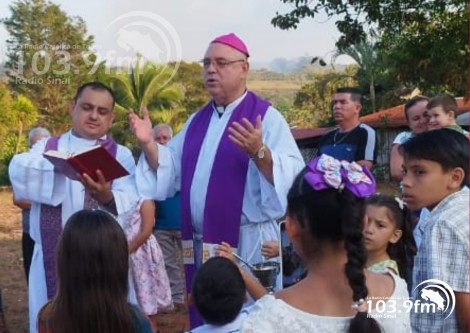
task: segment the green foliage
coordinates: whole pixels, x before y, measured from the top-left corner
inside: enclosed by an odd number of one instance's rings
[[[181,129],[188,118],[190,114],[186,110],[182,109],[175,109],[171,110],[162,110],[155,114],[151,115],[152,122],[153,124],[164,123],[170,125],[173,130],[174,134],[178,133]]]
[[[328,126],[332,124],[332,107],[331,102],[333,99],[336,89],[342,86],[354,86],[358,84],[354,78],[358,67],[354,66],[350,66],[344,71],[338,72],[334,71],[330,71],[325,74],[315,74],[311,82],[303,86],[296,95],[294,103],[294,107],[289,114],[284,114],[291,125],[296,125],[300,127],[307,127]]]
[[[468,9],[464,5],[442,13],[424,13],[417,9],[426,18],[421,22],[411,22],[401,30],[400,35],[385,34],[380,46],[387,55],[388,66],[395,69],[393,73],[395,80],[409,87],[419,87],[425,94],[430,95],[446,91],[457,96],[468,96],[469,61],[469,50]]]
[[[443,14],[455,8],[461,8],[466,6],[467,2],[463,0],[409,0],[405,1],[401,0],[369,0],[349,1],[327,0],[309,1],[311,0],[280,0],[281,2],[289,5],[292,9],[286,13],[281,14],[277,12],[275,17],[270,21],[274,26],[286,30],[291,28],[296,29],[301,20],[305,18],[314,18],[321,13],[326,14],[328,18],[336,18],[335,24],[342,35],[336,45],[341,48],[356,44],[366,37],[366,29],[372,25],[377,27],[381,31],[388,31],[398,35],[401,32],[402,28],[414,22],[422,23],[428,19],[426,13],[435,13],[439,15]]]
[[[131,108],[140,114],[146,105],[150,110],[155,109],[165,109],[173,106],[182,99],[182,94],[180,89],[175,85],[168,84],[172,74],[172,69],[165,66],[149,62],[143,62],[140,56],[138,56],[134,67],[128,69],[120,68],[114,68],[111,72],[107,80],[115,93],[116,101],[116,110],[124,112]]]
[[[8,164],[14,154],[27,150],[27,139],[24,134],[24,130],[29,128],[35,124],[38,116],[37,109],[29,99],[22,95],[17,95],[13,98],[11,91],[6,85],[0,84],[0,105],[2,105],[2,112],[0,112],[0,142],[3,142],[0,146],[0,185],[9,184],[8,175]]]
[[[15,153],[18,153],[20,151],[21,143],[21,138],[23,137],[23,133],[24,129],[30,127],[36,123],[38,117],[38,113],[36,108],[30,100],[26,97],[22,95],[17,95],[14,99],[12,103],[11,108],[13,112],[14,118],[14,122],[12,122],[16,125],[17,135],[17,145],[15,149]]]
[[[128,109],[131,108],[140,114],[144,107],[147,106],[151,117],[156,118],[161,111],[168,110],[173,110],[178,107],[183,95],[180,86],[169,83],[173,72],[171,67],[148,62],[143,62],[138,56],[135,66],[130,68],[128,73],[125,69],[119,68],[114,68],[106,80],[115,93],[116,103],[115,109],[117,114],[112,128],[112,132],[115,139],[131,148],[135,145],[135,139],[128,129]]]
[[[68,115],[68,102],[78,86],[82,83],[91,79],[96,71],[95,62],[96,58],[89,49],[93,43],[93,36],[88,36],[85,23],[81,18],[68,16],[59,6],[44,0],[18,0],[9,6],[11,16],[1,20],[10,36],[7,40],[7,59],[6,67],[10,85],[15,92],[25,95],[36,105],[42,116],[47,117],[47,126],[55,132],[62,131],[69,127],[70,121]]]
[[[19,137],[19,142],[17,137],[13,132],[4,138],[0,150],[0,185],[9,185],[10,183],[8,173],[8,166],[10,162],[13,157],[17,152],[18,147],[20,147],[19,152],[26,151],[27,147],[27,139],[23,136]]]
[[[0,112],[0,140],[2,141],[11,129],[11,124],[14,119],[14,115],[11,108],[12,100],[11,92],[9,88],[4,84],[0,84],[0,104],[2,108],[2,112]]]
[[[375,89],[375,79],[377,75],[378,67],[378,54],[375,43],[369,40],[363,40],[355,44],[350,46],[338,48],[332,58],[335,59],[341,55],[347,55],[353,59],[359,66],[358,75],[358,79],[363,78],[368,85],[372,112],[376,112]]]
[[[296,29],[303,18],[316,18],[321,12],[336,20],[336,26],[342,35],[336,43],[339,50],[344,51],[349,47],[357,47],[366,40],[367,32],[372,26],[380,33],[381,39],[376,47],[379,63],[374,65],[374,71],[382,77],[375,77],[374,82],[380,81],[385,84],[382,90],[393,89],[403,86],[412,88],[419,87],[425,94],[432,95],[438,92],[447,91],[460,96],[468,96],[469,57],[468,1],[463,0],[371,0],[349,1],[323,0],[314,1],[306,0],[279,0],[293,8],[282,15],[278,12],[271,22],[274,26],[284,29]],[[358,73],[359,85],[363,84],[362,68]],[[369,90],[377,84],[372,85],[369,79]],[[371,95],[371,101],[376,99]]]
[[[176,85],[181,86],[184,96],[180,102],[181,106],[188,112],[193,112],[199,109],[209,101],[210,96],[204,86],[202,78],[202,69],[200,64],[196,62],[191,63],[181,62],[179,65],[176,75],[172,78],[172,82]],[[170,65],[175,65],[174,63],[170,63]]]

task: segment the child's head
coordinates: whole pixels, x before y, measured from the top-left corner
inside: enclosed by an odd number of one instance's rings
[[[346,251],[347,259],[345,266],[345,272],[353,293],[353,301],[357,302],[367,297],[368,292],[365,282],[364,270],[367,257],[367,253],[363,243],[362,233],[364,212],[364,197],[372,194],[375,190],[375,181],[369,171],[356,164],[345,163],[342,167],[340,162],[326,155],[322,156],[311,161],[307,166],[296,178],[288,194],[287,220],[286,229],[298,252],[305,260],[310,261],[321,257],[327,251]],[[359,312],[350,324],[364,326],[372,325],[376,329],[376,323],[368,320],[364,312]],[[356,165],[359,170],[352,170]]]
[[[223,325],[234,321],[240,312],[243,305],[246,299],[246,287],[242,276],[237,266],[231,260],[224,257],[212,257],[205,262],[196,272],[192,285],[191,298],[197,310],[206,323],[214,325]]]
[[[427,130],[429,117],[427,110],[427,106],[429,99],[429,97],[419,95],[412,98],[405,104],[404,108],[405,116],[407,120],[408,125],[413,133],[417,134]]]
[[[128,249],[126,236],[117,221],[109,213],[99,210],[82,210],[75,213],[68,219],[61,236],[58,246],[57,260],[58,282],[58,292],[53,302],[53,331],[57,333],[77,331],[84,332],[104,331],[109,332],[133,332],[133,328],[130,308],[127,302],[128,274]]]
[[[65,292],[73,294],[91,290],[105,294],[109,292],[127,295],[128,263],[128,255],[127,240],[121,227],[111,215],[103,211],[97,210],[81,210],[71,216],[65,226],[58,247],[58,258],[57,262],[59,282],[59,288]]]
[[[437,95],[429,100],[427,106],[429,117],[429,129],[437,129],[456,124],[455,120],[458,110],[458,106],[456,101],[454,97],[446,93]]]
[[[400,275],[407,281],[408,275],[407,273],[409,260],[416,254],[416,245],[413,236],[413,218],[411,213],[407,206],[398,198],[385,195],[377,194],[366,199],[366,221],[364,227],[364,240],[365,246],[369,253],[374,252],[383,252],[387,253],[389,257],[397,262]]]
[[[469,141],[466,136],[456,131],[449,129],[441,129],[422,133],[411,138],[399,147],[404,156],[404,162],[403,169],[404,175],[402,183],[403,187],[403,198],[409,208],[413,210],[425,207],[431,209],[448,195],[461,189],[468,181],[469,157]]]

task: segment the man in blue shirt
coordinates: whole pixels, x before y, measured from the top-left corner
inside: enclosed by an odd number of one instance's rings
[[[341,160],[345,160],[350,162],[354,161],[371,169],[376,156],[376,135],[375,130],[359,121],[359,115],[362,108],[362,96],[360,91],[355,88],[345,87],[337,89],[334,98],[334,105],[333,114],[338,127],[324,135],[319,144],[318,155],[326,154]]]

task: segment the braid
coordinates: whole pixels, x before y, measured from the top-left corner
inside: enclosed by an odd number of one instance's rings
[[[339,200],[341,204],[341,216],[344,244],[347,254],[348,261],[345,266],[345,273],[348,279],[349,284],[353,292],[353,303],[367,298],[368,292],[365,280],[364,270],[367,259],[367,252],[363,244],[363,236],[362,231],[363,227],[364,207],[364,200],[356,197],[348,190],[344,189],[339,195]],[[349,329],[349,333],[371,332],[369,333],[382,332],[382,329],[376,320],[367,316],[367,312],[360,312],[358,311],[356,315],[351,321]]]
[[[406,281],[408,285],[411,285],[411,281],[409,281],[410,273],[413,268],[413,259],[417,252],[416,242],[415,242],[413,234],[413,216],[411,211],[404,205],[402,212],[402,236],[400,240],[393,246],[389,246],[390,250],[390,257],[396,260],[401,277]]]
[[[362,222],[364,211],[364,206],[362,201],[354,196],[347,190],[344,190],[340,195],[341,206],[343,207],[341,214],[341,218],[343,231],[344,245],[347,252],[347,256],[348,260],[345,266],[345,272],[348,278],[351,287],[353,291],[353,301],[366,298],[368,292],[365,283],[364,269],[367,259],[367,253],[362,241]]]

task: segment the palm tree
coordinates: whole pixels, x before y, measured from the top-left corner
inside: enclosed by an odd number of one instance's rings
[[[171,67],[160,65],[150,62],[144,62],[138,54],[135,66],[130,68],[128,72],[122,71],[122,68],[114,68],[107,80],[115,94],[116,100],[116,104],[115,108],[117,115],[113,128],[115,135],[122,136],[123,142],[133,141],[125,129],[127,128],[127,117],[128,109],[131,108],[140,114],[145,106],[148,106],[149,113],[152,118],[157,118],[159,113],[164,112],[169,112],[178,107],[184,95],[180,86],[170,82],[175,71]]]
[[[150,109],[168,109],[183,98],[182,90],[177,86],[169,82],[174,74],[172,68],[150,62],[141,63],[142,58],[138,56],[134,67],[130,67],[128,72],[123,72],[121,68],[115,68],[109,77],[109,83],[115,92],[116,98],[116,110],[127,112],[128,108],[133,108],[136,112],[140,113],[145,105]]]
[[[24,129],[29,127],[36,123],[38,117],[38,113],[37,109],[31,101],[26,96],[19,94],[13,100],[11,105],[11,109],[13,112],[14,118],[14,122],[16,126],[17,135],[15,149],[15,155],[19,152],[21,147]]]
[[[151,119],[154,124],[163,123],[170,125],[174,133],[178,133],[181,129],[188,118],[189,112],[183,108],[179,108],[174,110],[162,110],[155,116],[151,115]]]
[[[377,68],[378,54],[376,46],[376,43],[371,40],[363,40],[361,42],[348,47],[337,49],[333,56],[333,61],[341,55],[347,55],[351,57],[358,65],[360,69],[364,74],[368,80],[372,110],[372,112],[375,112],[376,108],[375,87],[376,69]],[[372,31],[371,36],[374,37],[374,33]]]

